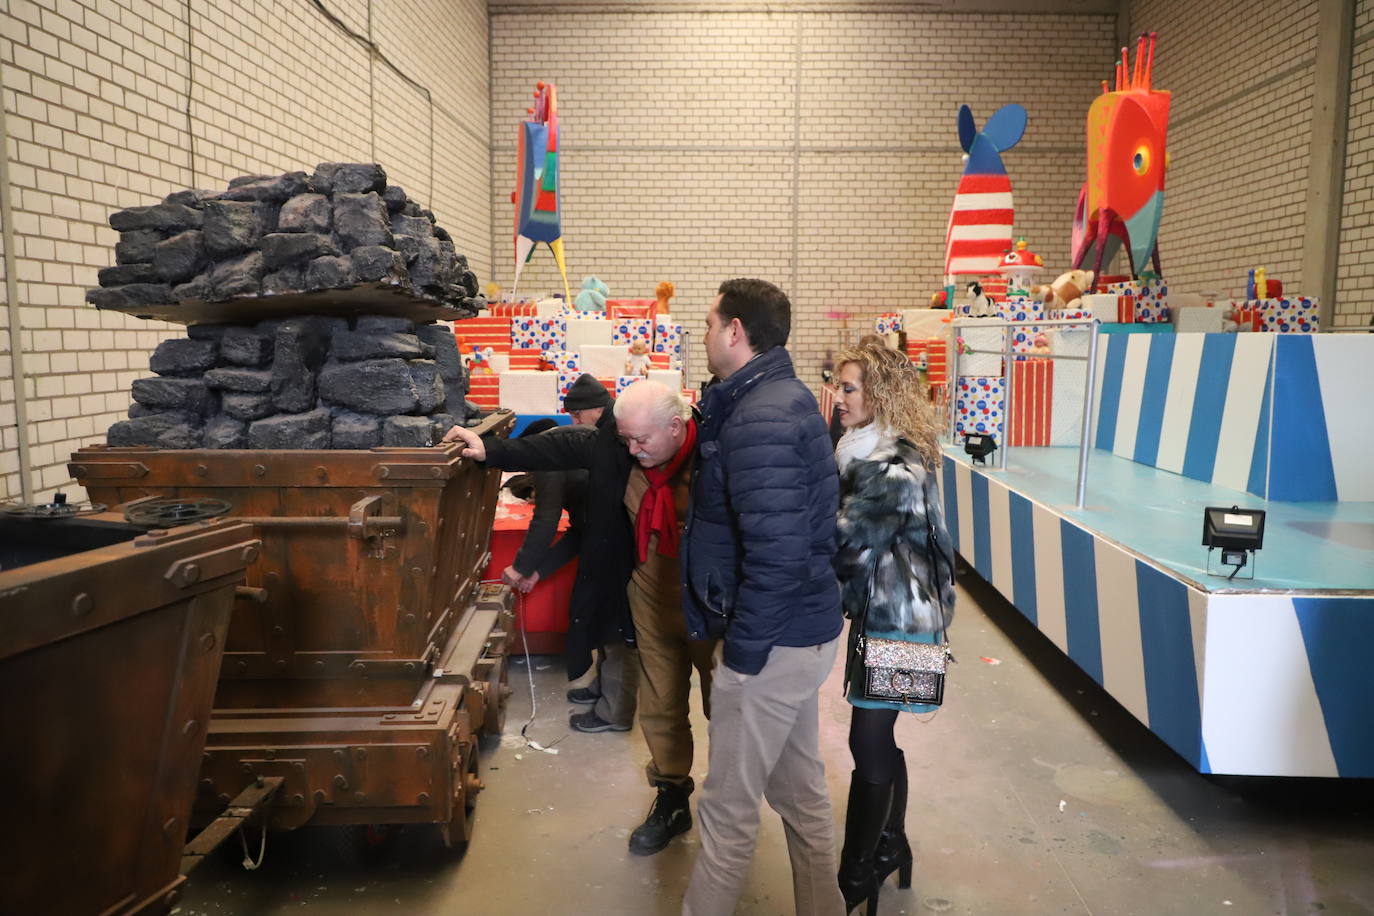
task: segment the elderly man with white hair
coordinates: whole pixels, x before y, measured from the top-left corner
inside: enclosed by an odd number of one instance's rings
[[[656,381],[644,380],[629,386],[614,403],[614,434],[589,437],[562,437],[564,441],[534,445],[524,440],[484,440],[460,426],[450,430],[445,441],[463,440],[465,456],[506,469],[545,470],[587,467],[590,473],[588,501],[615,499],[623,503],[631,536],[627,545],[625,586],[640,664],[638,710],[641,728],[651,756],[646,775],[658,794],[646,819],[630,836],[629,851],[643,855],[655,853],[693,825],[688,800],[695,787],[691,774],[695,748],[688,715],[692,670],[698,672],[703,708],[708,716],[715,640],[690,640],[682,608],[678,548],[689,501],[697,441],[697,417],[680,393]]]

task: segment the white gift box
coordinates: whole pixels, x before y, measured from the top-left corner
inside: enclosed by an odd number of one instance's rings
[[[1006,326],[999,320],[988,320],[986,327],[976,324],[962,324],[955,327],[955,333],[963,340],[964,348],[959,354],[957,371],[960,376],[997,377],[1002,376],[1003,354],[1006,338]]]
[[[681,390],[682,386],[682,373],[677,370],[673,370],[651,369],[648,374],[649,379],[663,384],[673,390]]]
[[[1205,332],[1222,333],[1226,310],[1217,307],[1171,307],[1175,332]]]
[[[1081,298],[1082,305],[1080,310],[1105,323],[1116,323],[1119,317],[1118,308],[1118,293],[1100,293],[1098,294],[1084,294]]]
[[[926,339],[945,336],[948,329],[947,319],[952,317],[951,309],[909,309],[901,312],[903,329],[909,339]]]
[[[579,352],[581,347],[588,344],[608,346],[612,344],[612,330],[611,323],[603,318],[596,319],[588,318],[569,318],[567,322],[566,341],[566,349],[570,352]]]
[[[629,358],[628,347],[617,345],[603,345],[585,344],[580,347],[581,365],[583,372],[589,373],[598,378],[616,378],[624,374],[626,362]]]
[[[514,370],[499,373],[499,405],[518,414],[553,414],[559,411],[559,372],[527,371]]]

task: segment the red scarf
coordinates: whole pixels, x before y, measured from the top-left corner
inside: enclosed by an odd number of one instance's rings
[[[661,467],[644,469],[644,473],[649,485],[643,496],[636,518],[635,529],[638,559],[641,563],[647,561],[650,535],[658,533],[658,553],[663,556],[674,557],[678,556],[679,534],[672,489],[669,483],[696,448],[697,432],[695,420],[688,419],[685,441],[670,461]]]

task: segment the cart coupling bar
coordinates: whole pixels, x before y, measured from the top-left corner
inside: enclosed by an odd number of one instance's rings
[[[296,517],[234,517],[234,520],[266,528],[285,528],[289,529],[318,527],[346,529],[350,536],[360,538],[373,534],[389,531],[399,533],[404,530],[404,519],[399,516],[371,516],[359,519],[337,516],[314,517],[300,516]]]

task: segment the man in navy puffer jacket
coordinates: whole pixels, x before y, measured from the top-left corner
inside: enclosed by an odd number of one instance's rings
[[[720,381],[704,394],[696,476],[680,556],[687,627],[692,638],[722,637],[723,657],[713,683],[708,772],[698,810],[702,844],[682,909],[692,916],[733,913],[754,851],[761,800],[765,798],[785,821],[798,914],[839,914],[845,910],[835,879],[834,828],[819,746],[818,690],[833,666],[842,625],[839,589],[831,566],[835,550],[838,477],[827,425],[811,392],[797,379],[785,345],[790,329],[790,302],[781,290],[764,280],[725,281],[708,316],[705,344],[709,367]]]

